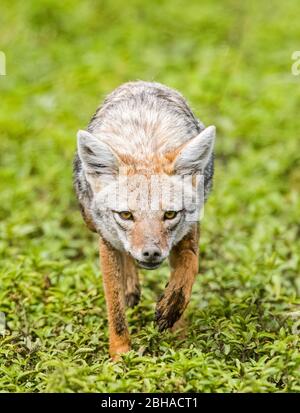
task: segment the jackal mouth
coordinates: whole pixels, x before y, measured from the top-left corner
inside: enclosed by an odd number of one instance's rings
[[[136,260],[137,263],[140,268],[151,270],[157,269],[162,263],[162,261],[158,262],[154,262],[154,263],[142,261]]]

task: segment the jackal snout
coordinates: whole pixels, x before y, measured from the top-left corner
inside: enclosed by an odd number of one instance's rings
[[[148,245],[143,248],[142,249],[140,254],[142,259],[143,260],[137,260],[138,265],[143,268],[150,269],[154,269],[156,268],[163,262],[164,258],[161,248],[155,245]]]
[[[141,221],[133,223],[133,227],[131,232],[128,237],[129,252],[135,260],[139,267],[147,269],[154,269],[161,265],[164,260],[168,257],[170,250],[170,238],[162,220],[160,211],[151,213],[146,211],[145,213],[140,212]]]

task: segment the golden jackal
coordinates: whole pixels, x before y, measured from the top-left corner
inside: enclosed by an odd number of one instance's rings
[[[178,92],[158,83],[138,81],[124,84],[111,93],[94,115],[86,131],[78,131],[78,146],[74,164],[74,183],[82,215],[88,227],[99,234],[99,250],[108,314],[110,341],[110,355],[114,358],[130,349],[130,340],[125,315],[125,305],[134,306],[139,302],[140,290],[137,268],[156,269],[168,256],[171,269],[170,280],[157,304],[155,320],[160,330],[172,327],[181,317],[189,301],[192,288],[198,269],[199,214],[211,188],[213,175],[213,151],[215,136],[215,126],[205,127],[194,115],[184,99]]]

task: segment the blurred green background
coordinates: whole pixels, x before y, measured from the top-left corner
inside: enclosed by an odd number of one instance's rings
[[[292,53],[300,48],[299,4],[298,0],[241,2],[236,0],[212,1],[155,0],[68,1],[48,0],[12,1],[2,0],[0,18],[0,49],[6,53],[8,75],[0,77],[0,307],[2,313],[0,333],[0,391],[108,391],[180,392],[185,391],[249,392],[300,391],[299,333],[300,329],[299,224],[300,157],[299,134],[300,77],[291,75]],[[155,302],[167,280],[168,268],[142,273],[143,295],[139,307],[127,311],[134,349],[118,363],[110,362],[107,353],[108,338],[101,278],[98,266],[96,237],[88,232],[81,219],[72,188],[72,160],[76,144],[76,130],[86,127],[90,117],[106,94],[123,82],[134,79],[155,80],[180,90],[187,98],[195,112],[204,123],[217,125],[216,171],[214,191],[207,203],[202,227],[200,272],[187,313],[189,329],[185,340],[170,333],[159,334],[153,323]]]

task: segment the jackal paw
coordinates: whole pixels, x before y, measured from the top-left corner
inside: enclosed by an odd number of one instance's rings
[[[110,348],[109,352],[112,360],[115,361],[116,361],[120,360],[121,356],[129,351],[130,351],[130,344],[124,344],[124,345],[117,347],[110,347]]]
[[[125,296],[125,300],[126,306],[132,308],[138,304],[140,300],[140,290],[138,289],[134,290],[136,291],[126,293]]]
[[[173,326],[177,320],[179,320],[185,309],[187,304],[184,293],[183,294],[182,288],[172,291],[169,295],[163,295],[157,304],[155,316],[155,321],[158,327],[159,331],[162,331]]]

